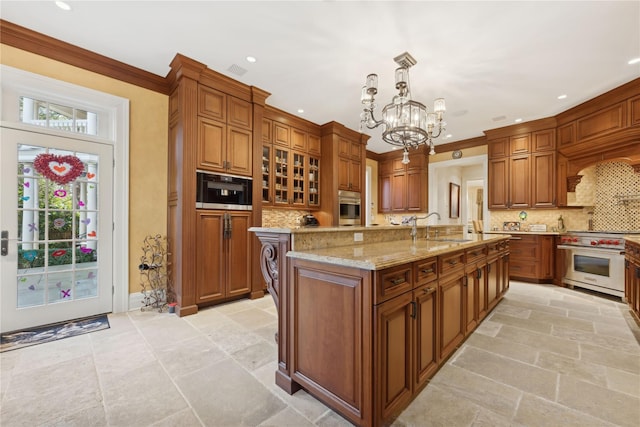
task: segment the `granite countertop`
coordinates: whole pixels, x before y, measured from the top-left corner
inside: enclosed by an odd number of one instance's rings
[[[640,244],[640,234],[636,234],[632,235],[625,235],[624,238],[625,240],[630,241],[635,243]]]
[[[287,256],[293,258],[358,268],[368,270],[378,270],[443,254],[475,246],[493,241],[505,239],[505,235],[472,235],[461,241],[428,240],[420,239],[414,246],[410,240],[404,240],[365,244],[360,244],[302,251],[288,251]]]
[[[369,230],[395,230],[403,228],[408,229],[412,226],[408,225],[401,225],[392,225],[348,226],[338,226],[296,227],[287,228],[267,227],[253,227],[249,228],[249,231],[256,232],[265,232],[291,234],[311,233],[334,232],[338,231],[343,232],[355,232]],[[459,225],[439,225],[428,225],[432,229],[453,227],[462,227]],[[425,228],[427,225],[417,225],[421,228]]]
[[[564,234],[556,231],[539,231],[541,232],[535,231],[507,231],[495,230],[493,231],[486,231],[485,234],[509,234],[514,235],[518,234],[537,235],[557,235]]]

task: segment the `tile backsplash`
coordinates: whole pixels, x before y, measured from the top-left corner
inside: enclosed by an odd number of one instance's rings
[[[519,211],[491,211],[491,229],[495,227],[502,229],[503,222],[514,221],[520,221],[522,226],[534,224],[546,224],[549,231],[558,226],[558,219],[561,214],[567,230],[588,230],[589,220],[592,215],[594,230],[640,230],[640,198],[636,197],[640,192],[640,175],[636,173],[630,165],[622,162],[609,162],[592,166],[581,171],[582,178],[576,189],[575,193],[568,193],[568,204],[578,206],[585,206],[582,208],[540,210],[536,209],[523,210],[528,214],[525,222],[519,219]]]
[[[272,209],[263,208],[262,213],[262,227],[285,228],[295,228],[301,225],[300,221],[302,217],[310,212],[306,210]]]

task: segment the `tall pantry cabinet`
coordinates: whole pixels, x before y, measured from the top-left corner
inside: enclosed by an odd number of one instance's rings
[[[259,165],[254,167],[253,159],[261,156],[261,135],[255,136],[254,129],[261,129],[262,114],[268,93],[254,87],[249,87],[209,69],[203,64],[178,54],[171,63],[171,71],[168,78],[171,84],[169,103],[168,228],[170,280],[177,297],[177,313],[182,316],[198,312],[198,305],[241,297],[257,297],[263,295],[263,290],[256,261],[259,249],[248,230],[261,215],[260,209],[248,212],[204,210],[196,210],[196,170],[252,177],[259,174]],[[254,185],[253,200],[260,200],[260,189]],[[236,271],[241,269],[243,273],[238,276]]]

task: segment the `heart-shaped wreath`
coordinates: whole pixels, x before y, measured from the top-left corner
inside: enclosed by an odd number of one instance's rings
[[[51,154],[39,154],[34,161],[34,168],[42,175],[46,178],[58,184],[63,185],[73,181],[81,175],[84,169],[84,163],[76,156],[69,155],[63,156]]]

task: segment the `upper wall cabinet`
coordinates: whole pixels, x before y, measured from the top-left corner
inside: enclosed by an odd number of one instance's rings
[[[551,125],[547,119],[516,127],[503,128],[495,132],[487,131],[488,141],[489,164],[488,177],[488,197],[489,209],[551,208],[557,205],[556,194],[557,187],[556,178],[556,149],[555,128],[539,129],[542,127]]]
[[[425,152],[421,149],[417,152],[412,152],[409,157],[409,163],[405,165],[402,161],[402,154],[392,152],[386,155],[384,159],[379,162],[379,184],[378,189],[379,211],[383,213],[424,212],[428,211],[428,158]]]
[[[198,89],[198,117],[197,152],[197,168],[202,170],[248,176],[252,176],[252,112],[250,103],[235,97],[199,84]]]
[[[247,129],[252,129],[252,113],[251,104],[248,102],[205,86],[200,85],[198,93],[198,115],[204,117],[216,120],[232,126],[241,127]]]
[[[320,136],[308,130],[300,129],[283,122],[294,121],[292,117],[282,113],[272,115],[268,118],[263,119],[262,140],[263,144],[262,157],[262,200],[263,206],[302,209],[318,209],[320,204]]]

